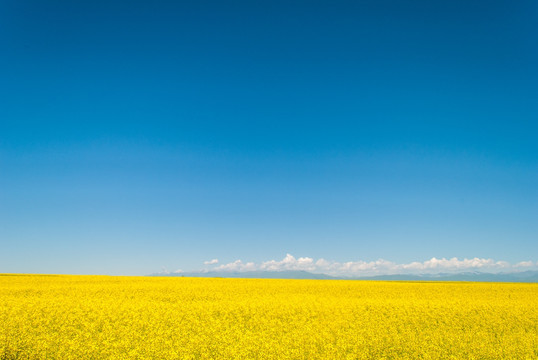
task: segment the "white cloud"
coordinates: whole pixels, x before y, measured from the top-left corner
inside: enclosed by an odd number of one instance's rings
[[[235,260],[237,261],[223,265],[218,266],[213,270],[220,271],[253,271],[257,270],[257,268],[256,264],[252,262],[244,263],[240,260]]]
[[[518,263],[513,267],[519,268],[524,267],[531,267],[538,266],[538,261],[536,264],[531,261],[522,261]]]
[[[298,270],[313,271],[317,269],[312,258],[302,257],[297,259],[290,254],[286,254],[285,258],[280,261],[271,260],[264,262],[259,266],[260,270],[278,271],[285,270]]]
[[[213,260],[205,261],[204,260],[204,265],[213,265],[218,263],[220,261],[217,259],[211,259]]]
[[[459,259],[455,257],[449,259],[445,258],[434,258],[421,262],[416,261],[401,264],[382,259],[374,261],[351,261],[345,262],[329,261],[322,258],[315,260],[309,257],[302,257],[296,258],[289,253],[281,260],[270,260],[259,263],[249,262],[244,262],[240,260],[218,266],[213,270],[220,271],[275,271],[298,270],[342,276],[355,276],[389,274],[437,273],[444,272],[476,271],[493,272],[516,270],[522,268],[538,268],[538,264],[531,261],[523,261],[513,265],[505,261],[499,261],[483,258]],[[212,262],[206,262],[207,266]]]

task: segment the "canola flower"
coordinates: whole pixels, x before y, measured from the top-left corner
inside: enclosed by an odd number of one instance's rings
[[[0,275],[0,359],[538,359],[538,284],[350,281],[332,280],[277,280],[136,277]]]

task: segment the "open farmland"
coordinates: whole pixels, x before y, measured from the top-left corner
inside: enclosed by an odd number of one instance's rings
[[[9,359],[538,359],[538,284],[341,281],[325,280],[278,280],[84,276],[52,276],[0,275],[0,359]]]

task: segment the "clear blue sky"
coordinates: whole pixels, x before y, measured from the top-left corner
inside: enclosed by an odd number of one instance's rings
[[[0,2],[0,272],[146,274],[166,269],[198,269],[206,259],[258,261],[281,258],[287,253],[337,261],[386,259],[402,263],[438,257],[478,257],[509,261],[538,260],[538,4],[534,1],[193,1],[43,1],[9,0]]]

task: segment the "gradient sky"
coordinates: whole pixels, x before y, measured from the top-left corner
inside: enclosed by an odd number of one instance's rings
[[[476,257],[515,262],[538,259],[538,4],[534,1],[177,1],[42,1],[8,0],[0,2],[0,272],[99,274],[147,274],[166,269],[199,269],[204,261],[218,257],[222,264],[239,259],[256,262],[283,258],[286,253],[338,261],[386,259],[400,263],[444,257]]]

